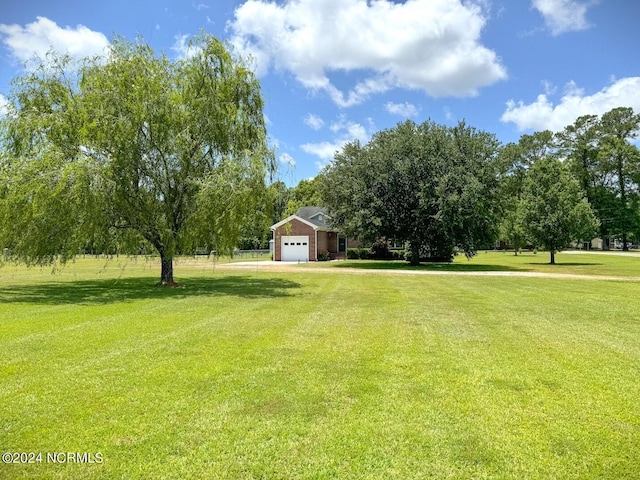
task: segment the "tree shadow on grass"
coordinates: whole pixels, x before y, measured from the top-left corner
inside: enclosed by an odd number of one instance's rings
[[[292,296],[292,290],[300,288],[300,284],[286,279],[274,278],[257,278],[242,276],[227,276],[211,278],[181,278],[180,286],[175,288],[154,286],[157,277],[143,277],[137,278],[76,281],[35,284],[0,288],[0,303],[30,303],[54,305],[68,304],[93,305],[116,303],[147,299],[169,299],[176,298],[232,296],[249,299],[256,298],[270,298]]]
[[[456,272],[471,272],[494,271],[527,271],[530,269],[501,265],[475,264],[471,263],[467,264],[459,263],[422,263],[417,266],[412,266],[405,262],[399,261],[383,261],[385,260],[371,261],[364,260],[362,261],[348,261],[344,263],[337,263],[332,266],[339,268],[372,269],[387,270],[420,270],[433,271]]]
[[[530,262],[526,265],[534,265],[536,266],[547,265],[551,267],[557,267],[559,268],[573,266],[587,266],[585,267],[600,266],[604,264],[600,263],[590,263],[592,262],[587,263],[565,262],[561,262],[557,261],[553,264],[550,264],[548,260],[547,262]]]

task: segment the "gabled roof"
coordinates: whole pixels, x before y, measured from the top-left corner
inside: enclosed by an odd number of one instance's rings
[[[331,220],[331,217],[329,216],[324,208],[315,206],[306,206],[304,207],[300,207],[295,215],[306,220],[310,222],[319,227],[326,228],[331,228],[327,220]]]
[[[271,230],[275,230],[281,226],[286,224],[295,218],[316,230],[326,231],[327,230],[331,230],[336,231],[326,221],[331,219],[331,218],[322,207],[309,206],[311,207],[302,207],[294,214],[275,224],[270,227]]]
[[[319,230],[320,228],[319,226],[315,224],[310,221],[300,217],[294,214],[275,224],[270,227],[271,230],[275,230],[281,226],[282,226],[290,222],[291,220],[296,219],[306,224],[311,227],[315,230]]]

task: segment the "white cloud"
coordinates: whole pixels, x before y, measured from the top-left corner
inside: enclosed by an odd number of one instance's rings
[[[331,124],[329,128],[334,134],[333,140],[316,143],[308,143],[301,145],[302,150],[319,158],[315,165],[321,169],[332,161],[336,152],[340,151],[346,143],[356,140],[363,144],[367,143],[371,137],[371,132],[374,128],[370,120],[368,128],[356,122],[349,121],[345,116],[341,116],[337,121]]]
[[[284,164],[288,165],[290,167],[294,167],[296,166],[296,162],[294,158],[289,154],[288,153],[284,153],[279,156],[279,161]]]
[[[542,80],[542,85],[544,89],[545,95],[553,95],[557,92],[557,87],[551,82],[547,80]]]
[[[559,35],[567,32],[584,30],[591,26],[585,17],[588,9],[591,5],[585,2],[574,0],[533,0],[531,5],[542,14],[546,25],[553,35]]]
[[[15,24],[10,25],[0,24],[0,39],[14,57],[23,62],[30,62],[35,56],[43,58],[48,51],[52,49],[62,53],[66,53],[75,58],[104,54],[109,42],[105,35],[100,32],[93,31],[83,25],[79,25],[75,28],[59,26],[54,22],[44,17],[37,17],[36,21],[23,26]]]
[[[196,55],[201,49],[198,47],[193,47],[189,46],[190,35],[185,34],[183,35],[176,35],[174,43],[171,48],[176,54],[177,60],[184,60],[192,57]]]
[[[358,123],[353,122],[347,119],[346,115],[341,115],[337,121],[331,124],[330,130],[336,134],[342,135],[347,141],[358,140],[362,143],[368,142],[370,135],[368,132],[366,127]]]
[[[311,113],[307,115],[308,116],[304,119],[304,123],[308,126],[314,130],[320,130],[324,125],[324,121],[319,117]]]
[[[408,117],[417,116],[418,110],[416,106],[412,104],[407,102],[403,103],[397,103],[389,102],[385,104],[385,108],[388,112],[392,114],[397,115],[404,117]]]
[[[315,156],[319,158],[319,160],[315,162],[316,168],[321,169],[332,161],[336,152],[340,151],[348,140],[346,141],[340,141],[328,142],[328,141],[317,143],[309,143],[301,145],[301,148],[307,153]]]
[[[443,109],[443,113],[445,117],[446,120],[451,122],[452,121],[454,120],[454,116],[452,111],[451,111],[450,107],[446,106]]]
[[[495,53],[480,43],[480,35],[486,20],[479,2],[463,2],[459,0],[409,0],[401,4],[386,0],[291,0],[282,4],[266,0],[247,0],[235,10],[235,18],[227,24],[238,52],[254,55],[260,76],[272,68],[291,72],[304,87],[324,91],[339,106],[346,107],[362,103],[372,95],[395,88],[420,89],[433,96],[467,96],[477,94],[478,89],[506,78],[506,72]],[[346,91],[340,90],[330,79],[329,74],[336,71],[364,73],[365,77]]]
[[[575,83],[571,82],[566,85],[564,93],[559,103],[555,106],[545,93],[538,95],[536,101],[527,105],[521,101],[516,103],[512,99],[507,104],[507,108],[500,119],[504,122],[512,122],[516,124],[519,130],[533,129],[538,131],[548,129],[554,131],[560,131],[566,126],[572,124],[580,116],[589,114],[600,115],[616,107],[631,107],[636,111],[640,111],[640,77],[627,77],[616,81],[593,95],[585,95],[584,90],[577,87]]]
[[[7,99],[3,94],[0,94],[0,118],[4,117],[8,112],[9,101]]]

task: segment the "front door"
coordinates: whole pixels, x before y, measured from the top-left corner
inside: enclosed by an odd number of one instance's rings
[[[340,237],[339,236],[338,243],[338,252],[341,253],[345,253],[346,251],[346,238]]]

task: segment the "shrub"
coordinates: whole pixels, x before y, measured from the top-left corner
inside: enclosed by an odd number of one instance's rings
[[[380,239],[374,242],[370,248],[371,258],[376,259],[391,259],[391,254],[389,250],[389,246],[386,240]]]
[[[328,261],[330,260],[330,256],[328,251],[323,251],[325,252],[319,252],[318,255],[318,261]]]
[[[392,250],[390,251],[391,259],[394,260],[405,260],[406,251],[404,249],[401,249],[397,250]]]
[[[387,245],[387,250],[384,254],[384,247],[378,248],[373,246],[369,249],[365,248],[348,248],[346,253],[347,259],[354,260],[360,259],[361,260],[381,259],[390,260],[405,260],[405,250],[402,249],[398,250],[389,250]]]
[[[419,262],[447,263],[452,262],[456,252],[450,247],[437,246],[435,247],[421,247],[419,254]],[[407,249],[404,255],[405,260],[410,262],[412,258],[412,253],[410,249]]]
[[[369,250],[364,248],[360,248],[359,251],[359,259],[366,260],[371,258],[371,254]]]

